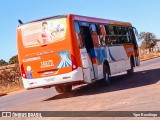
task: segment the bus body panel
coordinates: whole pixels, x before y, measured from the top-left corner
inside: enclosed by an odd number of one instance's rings
[[[94,66],[94,70],[96,70],[95,73],[97,73],[97,77],[95,78],[99,79],[102,79],[103,77],[103,61],[106,60],[109,62],[111,73],[111,75],[118,73],[123,72],[131,68],[130,63],[130,55],[129,57],[126,51],[124,46],[122,45],[123,46],[118,46],[104,47],[96,48],[94,49],[96,54],[95,58],[98,63],[99,64],[93,64]]]
[[[121,46],[117,46],[109,47],[109,49],[108,54],[109,54],[108,58],[109,58],[108,60],[110,64],[111,68],[110,66],[111,71],[111,75],[118,73],[123,72],[131,68],[130,64],[130,60],[128,59],[130,59],[127,55],[127,51],[126,53],[125,49],[123,45]]]
[[[25,89],[39,88],[40,87],[50,86],[62,84],[70,83],[74,82],[83,81],[83,73],[82,68],[78,67],[77,69],[71,72],[63,74],[50,76],[46,77],[42,77],[34,79],[31,79],[29,80],[25,78],[22,78],[22,79],[24,86]]]
[[[72,67],[71,69],[72,64],[71,57],[71,53],[70,49],[63,47],[65,48],[59,49],[47,49],[43,48],[39,50],[38,50],[39,48],[36,49],[36,51],[32,52],[25,50],[23,51],[27,51],[22,53],[25,54],[21,56],[23,56],[21,67],[21,68],[23,67],[25,73],[28,74],[33,74],[33,78],[37,78],[41,76],[47,76],[47,73],[51,75],[64,74],[64,73],[72,71]],[[51,44],[51,47],[54,47],[54,45],[52,46]],[[31,53],[33,54],[28,54]],[[27,75],[26,77],[28,77]]]
[[[37,45],[33,46],[26,47],[23,40],[25,39],[24,36],[27,36],[26,41],[29,39],[33,39],[35,37],[35,33],[38,36],[37,32],[40,32],[39,28],[38,23],[43,23],[43,21],[47,21],[48,23],[52,20],[45,20],[27,24],[20,26],[17,30],[17,35],[18,43],[17,41],[18,50],[18,54],[21,71],[23,83],[24,83],[24,87],[27,89],[46,86],[47,85],[54,85],[68,82],[81,81],[83,80],[83,72],[82,72],[80,63],[77,63],[77,69],[73,70],[72,57],[74,58],[76,53],[73,50],[72,36],[70,32],[72,28],[70,28],[70,19],[66,18],[66,30],[65,37],[54,43],[44,44]],[[74,76],[76,75],[77,77]]]

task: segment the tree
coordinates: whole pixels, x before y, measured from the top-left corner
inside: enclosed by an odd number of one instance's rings
[[[14,55],[16,56],[11,57],[9,61],[9,64],[13,64],[18,63],[18,55]]]
[[[138,36],[138,38],[141,42],[142,40],[141,47],[140,45],[141,49],[149,49],[150,52],[152,47],[153,49],[156,45],[157,44],[156,41],[157,40],[155,35],[153,33],[147,32],[141,32]]]
[[[0,60],[0,66],[7,65],[8,64],[5,60],[1,59]]]

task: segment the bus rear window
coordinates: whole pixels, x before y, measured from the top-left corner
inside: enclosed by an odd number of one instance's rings
[[[27,24],[23,26],[22,27],[22,41],[24,46],[27,47],[40,46],[38,45],[48,44],[63,40],[65,38],[66,30],[66,18],[60,18],[58,19],[50,19]]]

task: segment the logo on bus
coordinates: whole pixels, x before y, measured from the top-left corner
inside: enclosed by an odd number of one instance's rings
[[[61,60],[57,66],[56,68],[61,68],[68,67],[72,65],[71,58],[69,56],[69,51],[61,51],[63,52],[59,52],[56,54],[60,55],[61,59]]]
[[[129,52],[133,52],[134,51],[133,48],[127,48],[127,50],[125,51]]]
[[[41,59],[39,55],[38,57],[34,57],[25,59],[23,59],[23,62],[27,62],[39,60]]]

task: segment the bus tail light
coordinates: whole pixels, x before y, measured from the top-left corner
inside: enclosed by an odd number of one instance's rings
[[[27,78],[24,68],[23,63],[21,66],[21,73],[23,78]]]
[[[72,66],[72,71],[78,68],[78,65],[76,60],[74,56],[72,55],[71,54]]]

